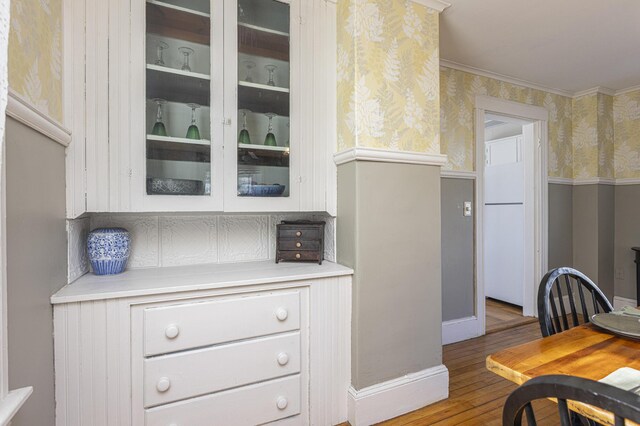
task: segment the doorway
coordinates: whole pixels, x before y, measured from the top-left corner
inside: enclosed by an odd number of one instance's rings
[[[547,128],[548,112],[545,108],[503,100],[479,94],[476,98],[476,185],[475,247],[476,267],[476,314],[478,335],[486,334],[486,297],[503,281],[515,279],[516,283],[507,288],[507,302],[522,307],[522,317],[535,317],[537,313],[535,300],[537,291],[537,285],[547,269],[548,216],[547,211]],[[498,180],[497,188],[521,185],[522,193],[514,194],[515,188],[505,189],[507,198],[495,194],[494,189],[485,187],[486,173],[490,181],[500,170],[501,166],[506,169],[521,167],[519,180],[512,177]],[[511,124],[504,126],[514,133],[520,127],[520,142],[513,144],[495,142],[495,149],[485,150],[487,140],[499,140],[501,135],[496,131],[484,129],[492,120]],[[495,237],[485,234],[485,222],[491,222],[502,228],[522,226],[523,231],[515,238],[496,244]],[[522,262],[517,265],[507,259],[510,255],[509,244],[521,244]],[[502,265],[506,271],[484,271],[489,267],[494,268]],[[487,162],[492,163],[491,154],[495,160],[495,169],[486,168]],[[494,257],[496,247],[503,252],[502,256]],[[495,207],[485,206],[485,201],[495,205]],[[506,208],[496,208],[502,203]],[[496,211],[487,212],[486,207]]]
[[[483,207],[483,234],[485,309],[485,320],[486,334],[530,322],[535,319],[530,316],[525,316],[523,310],[527,279],[533,279],[532,275],[534,259],[531,250],[528,250],[526,236],[532,233],[530,218],[534,217],[532,171],[528,169],[533,167],[533,162],[529,157],[532,151],[526,148],[534,145],[534,122],[530,120],[485,112],[484,133]]]

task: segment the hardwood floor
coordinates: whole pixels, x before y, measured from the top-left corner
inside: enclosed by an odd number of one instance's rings
[[[448,399],[380,424],[389,426],[420,425],[501,425],[502,409],[506,398],[517,386],[485,369],[485,360],[488,355],[508,347],[524,343],[541,337],[538,323],[536,322],[501,331],[462,342],[444,346],[443,355],[444,363],[450,371],[450,395]],[[534,407],[539,425],[558,425],[556,404],[546,400],[535,402]]]
[[[526,317],[522,316],[522,308],[514,305],[488,298],[486,298],[486,333],[488,334],[526,324],[533,323],[537,323],[537,319],[533,317]]]

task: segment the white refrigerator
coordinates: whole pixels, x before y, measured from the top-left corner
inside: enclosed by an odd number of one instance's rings
[[[483,245],[484,265],[484,278],[485,296],[517,305],[522,307],[525,280],[524,273],[524,176],[525,170],[522,155],[523,136],[518,136],[489,141],[485,145]]]

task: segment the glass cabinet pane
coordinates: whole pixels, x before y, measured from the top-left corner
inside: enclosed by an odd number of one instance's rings
[[[289,148],[290,142],[289,112],[290,108],[289,21],[289,5],[276,0],[238,0],[238,77],[238,89],[237,93],[238,107],[238,178],[238,195],[245,197],[288,197],[290,190]]]
[[[147,195],[209,195],[211,191],[211,134],[210,111],[210,33],[211,22],[209,0],[147,0],[146,5],[146,189]]]

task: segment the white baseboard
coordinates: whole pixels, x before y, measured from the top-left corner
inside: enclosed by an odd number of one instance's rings
[[[478,318],[475,316],[446,321],[442,323],[442,344],[445,345],[477,337],[481,335],[480,322]]]
[[[637,306],[637,302],[636,299],[626,298],[618,296],[614,296],[613,302],[613,306],[615,310],[617,310],[621,309],[626,306],[630,306],[635,307]]]
[[[449,374],[447,369],[444,365],[440,365],[359,390],[350,387],[348,398],[348,420],[352,426],[366,426],[396,417],[423,407],[448,397]]]

